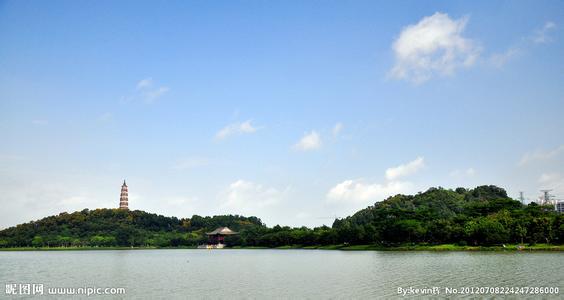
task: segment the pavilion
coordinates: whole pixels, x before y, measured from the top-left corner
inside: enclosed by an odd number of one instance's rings
[[[218,227],[218,228],[210,232],[206,233],[208,236],[208,243],[206,248],[223,248],[224,244],[225,236],[234,235],[238,234],[238,232],[236,232],[227,227]]]

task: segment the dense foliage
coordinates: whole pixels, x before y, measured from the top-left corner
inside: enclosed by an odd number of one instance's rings
[[[358,212],[351,216],[341,220],[336,220],[333,226],[337,233],[337,239],[341,242],[347,242],[353,244],[369,244],[374,243],[386,245],[409,243],[425,243],[432,244],[451,243],[475,245],[490,245],[506,243],[549,243],[560,244],[564,243],[564,215],[555,212],[553,206],[542,206],[532,203],[526,206],[508,197],[504,189],[494,186],[481,186],[471,190],[460,188],[453,191],[440,188],[432,188],[423,193],[411,196],[397,195]]]
[[[470,190],[459,188],[452,190],[433,188],[415,195],[397,195],[359,211],[350,217],[335,220],[332,227],[323,226],[312,229],[304,227],[296,228],[277,226],[268,229],[257,217],[227,216],[203,217],[195,215],[190,218],[180,219],[173,217],[166,217],[141,211],[130,211],[114,209],[100,209],[60,214],[0,231],[0,247],[49,246],[148,246],[164,247],[193,246],[206,242],[205,233],[221,226],[227,226],[241,234],[227,237],[226,242],[231,246],[253,246],[276,247],[290,245],[307,246],[341,244],[375,244],[385,246],[408,244],[433,244],[454,243],[462,245],[493,245],[505,243],[541,243],[564,244],[564,214],[557,214],[551,206],[540,206],[534,203],[525,206],[508,197],[504,189],[494,186],[481,186]]]
[[[86,209],[72,214],[63,213],[36,221],[23,224],[0,231],[0,247],[21,247],[32,246],[36,247],[45,246],[49,247],[64,246],[154,246],[159,247],[194,246],[205,241],[205,232],[220,226],[227,226],[235,230],[243,230],[247,227],[263,226],[259,218],[253,217],[246,217],[229,215],[225,216],[203,217],[196,215],[189,219],[179,219],[175,217],[167,217],[140,211],[131,211],[116,209],[102,209],[90,210]]]

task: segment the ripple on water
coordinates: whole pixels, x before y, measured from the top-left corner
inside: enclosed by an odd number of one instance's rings
[[[224,250],[218,251],[196,250],[137,250],[133,251],[71,251],[49,252],[0,252],[0,282],[40,282],[51,286],[74,287],[90,286],[107,287],[126,287],[128,298],[144,299],[167,298],[171,299],[204,298],[246,299],[251,298],[323,298],[340,299],[363,298],[397,298],[397,287],[408,287],[519,286],[556,286],[564,291],[564,253],[552,252],[541,253],[439,252],[407,252],[288,250]]]

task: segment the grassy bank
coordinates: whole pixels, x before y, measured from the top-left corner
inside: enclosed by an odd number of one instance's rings
[[[333,250],[356,251],[564,251],[564,245],[539,244],[529,245],[505,244],[505,246],[465,246],[453,244],[429,245],[405,245],[401,246],[387,247],[376,245],[349,245],[342,244],[338,245],[326,245],[314,246],[288,245],[274,248],[262,247],[245,247],[237,246],[225,249],[278,249],[282,250],[287,249]],[[136,250],[159,249],[194,249],[197,247],[192,247],[30,247],[8,248],[0,248],[0,251],[73,251],[96,250]]]
[[[374,245],[342,245],[308,246],[303,247],[299,245],[286,246],[275,248],[278,249],[308,249],[331,250],[363,251],[443,251],[564,251],[564,245],[556,245],[544,244],[528,245],[508,244],[497,246],[465,246],[453,244],[429,245],[408,245],[389,247]]]

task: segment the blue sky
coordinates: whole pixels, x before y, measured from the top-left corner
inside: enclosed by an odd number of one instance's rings
[[[333,216],[342,217],[397,193],[414,193],[432,186],[455,187],[494,184],[504,187],[515,198],[521,190],[529,200],[537,199],[540,188],[552,188],[556,197],[564,199],[564,5],[559,1],[437,1],[420,2],[332,1],[177,1],[157,2],[143,1],[1,1],[0,10],[0,228],[65,211],[118,206],[120,183],[125,177],[130,187],[130,208],[183,217],[229,213],[259,216],[269,225],[313,226],[332,223]]]

